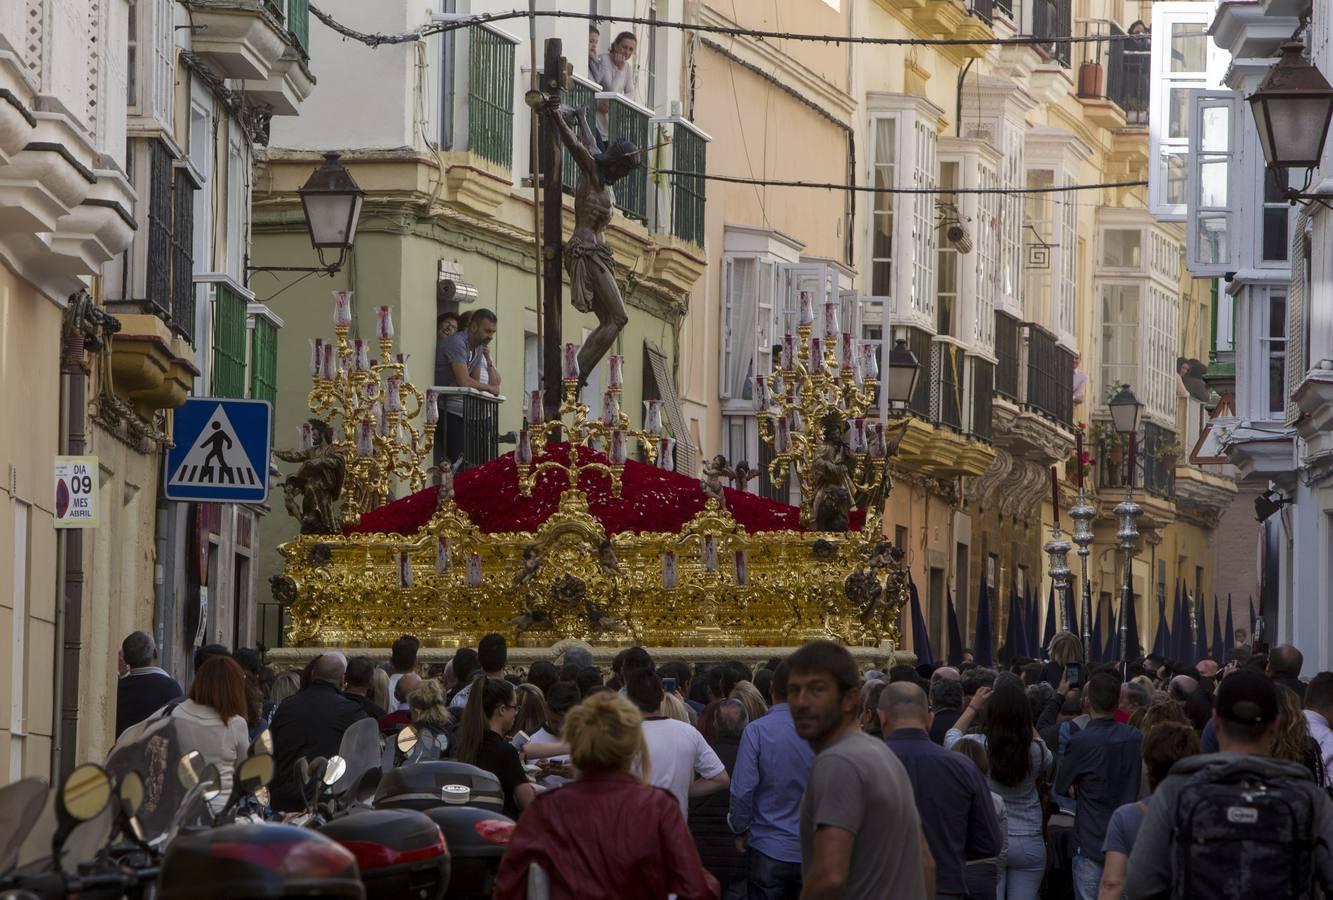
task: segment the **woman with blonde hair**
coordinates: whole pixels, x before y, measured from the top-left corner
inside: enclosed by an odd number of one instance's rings
[[[377,665],[373,670],[369,694],[370,700],[382,709],[387,711],[391,709],[390,703],[392,699],[390,694],[389,685],[390,681],[388,673]]]
[[[432,679],[423,682],[409,694],[407,701],[411,720],[420,735],[427,732],[432,736],[445,736],[447,741],[453,721],[447,706],[447,699],[443,687],[439,681]]]
[[[745,707],[748,721],[753,722],[765,715],[769,709],[762,695],[752,682],[743,680],[738,682],[730,693],[729,698],[737,700]]]
[[[1063,667],[1071,663],[1084,664],[1083,646],[1078,636],[1067,630],[1056,633],[1052,638],[1049,648],[1049,656],[1052,662],[1057,663]]]
[[[540,731],[549,717],[546,701],[540,688],[535,685],[526,683],[516,686],[516,701],[518,708],[511,736],[521,731],[530,736]]]
[[[668,717],[691,725],[695,724],[690,720],[689,710],[682,699],[673,692],[665,692],[663,698],[663,711]]]
[[[1301,699],[1293,690],[1283,685],[1276,685],[1280,708],[1278,728],[1272,751],[1272,757],[1298,763],[1310,770],[1316,784],[1323,786],[1327,783],[1327,774],[1324,769],[1321,751],[1317,742],[1311,735],[1303,712]]]
[[[496,897],[525,898],[533,864],[543,870],[552,898],[579,897],[588,900],[676,896],[682,900],[719,897],[719,884],[703,867],[677,801],[671,794],[644,783],[649,765],[640,712],[625,698],[612,692],[598,692],[568,713],[562,731],[578,774],[577,780],[539,796],[525,813],[510,838],[495,884]]]

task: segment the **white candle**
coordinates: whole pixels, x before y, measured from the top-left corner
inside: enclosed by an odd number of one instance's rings
[[[883,423],[876,422],[868,424],[867,439],[867,451],[870,456],[877,458],[882,458],[887,455],[886,450],[886,443]]]
[[[375,435],[382,437],[387,436],[387,424],[383,407],[378,400],[371,405],[370,412],[371,418],[375,426]]]
[[[619,390],[623,388],[623,357],[619,355],[613,354],[608,357],[608,387],[614,390]]]
[[[350,373],[352,365],[352,354],[343,354],[339,353],[337,361],[338,372],[345,376]]]
[[[841,368],[844,370],[853,370],[856,358],[855,345],[851,332],[841,332],[841,349],[840,356]]]
[[[334,362],[334,347],[332,343],[324,343],[321,348],[322,357],[321,366],[321,378],[328,380],[333,379],[335,371]]]
[[[351,307],[352,293],[348,291],[336,291],[334,295],[334,321],[335,327],[340,328],[350,327],[352,320]]]
[[[670,470],[674,470],[674,457],[675,439],[667,437],[662,439],[659,445],[657,463],[659,468]]]
[[[564,348],[563,357],[563,377],[567,380],[573,380],[578,378],[580,374],[578,362],[578,353],[577,346],[572,343],[566,343]]]
[[[625,432],[620,429],[614,429],[611,434],[609,458],[612,465],[624,465],[627,458],[627,453],[625,436]]]
[[[308,423],[304,423],[299,430],[299,446],[302,451],[312,449],[313,445],[313,427]]]
[[[619,424],[620,411],[617,393],[611,390],[604,391],[602,402],[602,416],[601,420],[604,425],[611,426],[615,426]]]
[[[790,426],[788,417],[785,415],[777,417],[776,424],[776,429],[774,439],[774,449],[776,453],[783,454],[790,451]]]
[[[792,409],[788,415],[789,426],[792,433],[801,433],[804,429],[803,418],[799,410]]]
[[[386,408],[389,412],[401,412],[401,397],[400,393],[401,385],[401,376],[394,374],[389,374],[386,379],[386,390],[385,394]]]
[[[389,306],[386,305],[377,307],[377,338],[382,341],[387,340],[391,340],[394,336],[394,328],[392,318],[391,310]]]
[[[814,317],[813,298],[811,291],[801,291],[799,294],[799,324],[803,326],[809,326],[813,324]]]
[[[532,464],[533,454],[531,444],[529,429],[523,428],[519,433],[517,445],[515,453],[515,461],[517,465],[526,466]]]
[[[410,554],[406,551],[400,551],[398,558],[400,587],[404,589],[411,588],[413,584]]]
[[[527,417],[529,424],[542,424],[545,420],[543,396],[541,390],[532,390],[530,394]]]
[[[676,557],[674,551],[667,550],[661,555],[662,569],[662,576],[663,586],[668,589],[674,589],[678,583],[676,561]]]
[[[435,567],[437,572],[442,574],[448,571],[450,564],[450,547],[449,538],[441,536],[437,538]]]
[[[735,582],[739,585],[743,586],[748,585],[748,573],[747,556],[745,550],[739,550],[734,553],[734,562]]]
[[[861,453],[865,451],[867,442],[866,429],[866,424],[864,418],[854,418],[851,422],[851,426],[849,434],[849,450],[853,453]]]
[[[821,338],[812,336],[809,340],[809,359],[807,365],[809,372],[813,374],[819,373],[823,371],[823,343]]]
[[[703,562],[705,569],[711,572],[717,570],[718,566],[718,539],[712,535],[704,537],[704,541],[702,551]]]
[[[438,404],[439,396],[432,387],[425,392],[425,408],[426,424],[429,426],[434,426],[438,424],[439,414]]]
[[[790,333],[785,333],[782,339],[782,349],[780,353],[780,368],[784,371],[791,371],[794,366],[794,360],[796,356],[796,348],[795,337]]]
[[[369,419],[363,419],[357,423],[356,445],[357,455],[362,457],[366,457],[372,455],[374,426]]]
[[[835,300],[829,300],[824,303],[824,335],[831,339],[835,338],[840,333],[839,320],[839,302]]]
[[[771,403],[771,398],[767,378],[762,375],[755,375],[754,380],[753,403],[756,411],[761,412],[767,409]]]
[[[312,377],[319,377],[321,370],[321,362],[323,341],[319,338],[314,338],[309,341],[311,350],[310,369],[310,373]]]
[[[362,338],[358,337],[353,340],[353,349],[354,367],[356,371],[365,371],[369,369],[368,354]]]
[[[868,381],[877,379],[879,371],[878,354],[879,346],[867,342],[860,345],[861,370],[863,379]]]
[[[467,562],[467,582],[469,587],[474,588],[479,588],[482,583],[482,563],[480,555],[476,552],[468,553]]]
[[[659,400],[649,400],[644,402],[645,411],[644,416],[644,431],[651,435],[660,435],[663,430],[661,411],[661,405]]]

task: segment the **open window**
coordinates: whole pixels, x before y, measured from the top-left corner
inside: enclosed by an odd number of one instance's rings
[[[1190,140],[1187,158],[1188,180],[1187,253],[1190,272],[1202,276],[1218,276],[1238,269],[1237,213],[1240,199],[1236,190],[1241,127],[1249,112],[1241,108],[1242,98],[1233,91],[1190,91]]]

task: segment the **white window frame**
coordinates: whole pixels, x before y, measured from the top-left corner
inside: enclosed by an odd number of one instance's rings
[[[964,307],[966,290],[963,260],[964,256],[956,247],[950,244],[944,234],[944,209],[937,206],[936,246],[935,253],[936,263],[935,279],[936,335],[958,338],[963,336]],[[943,190],[946,167],[951,167],[953,180],[950,193],[936,195],[937,202],[949,202],[957,209],[960,223],[963,217],[960,200],[964,195],[955,192],[963,187],[965,163],[959,154],[941,154],[938,163],[938,183]],[[947,328],[941,327],[940,316],[946,304],[945,286],[947,281],[943,276],[948,268],[952,268],[952,316]]]
[[[1149,146],[1149,209],[1161,220],[1180,221],[1186,219],[1188,202],[1173,203],[1168,200],[1168,155],[1187,156],[1191,137],[1170,137],[1167,132],[1170,112],[1168,107],[1171,91],[1178,89],[1219,89],[1229,56],[1219,49],[1210,38],[1206,38],[1205,71],[1173,72],[1170,65],[1171,32],[1174,25],[1182,25],[1201,32],[1207,31],[1215,12],[1214,5],[1186,0],[1164,0],[1152,5]]]
[[[1287,332],[1289,313],[1285,308],[1288,301],[1288,290],[1281,286],[1254,285],[1250,287],[1250,333],[1252,337],[1252,375],[1245,380],[1252,388],[1245,417],[1256,420],[1280,422],[1285,420],[1289,400],[1286,393],[1288,356]],[[1278,355],[1283,360],[1282,379],[1283,408],[1275,410],[1270,407],[1269,400],[1272,387],[1269,366],[1275,355],[1273,346],[1281,342],[1282,348]],[[1284,305],[1281,337],[1270,334],[1271,308],[1276,299]]]
[[[1008,197],[1000,194],[957,193],[953,195],[960,222],[972,243],[972,252],[958,255],[959,284],[954,335],[971,353],[978,352],[994,364],[995,316],[1002,291],[1001,253],[1005,222],[1001,221],[1002,205]],[[1003,157],[986,142],[975,138],[940,137],[938,158],[941,173],[946,163],[959,163],[959,175],[956,187],[962,191],[999,188]]]
[[[244,265],[248,247],[249,175],[249,154],[243,131],[236,122],[230,121],[228,132],[228,150],[226,194],[226,231],[227,241],[225,271],[238,281],[244,282]]]
[[[1113,273],[1117,275],[1143,275],[1148,271],[1150,247],[1145,226],[1139,223],[1104,221],[1099,224],[1096,254],[1097,263],[1096,268],[1099,272]],[[1107,263],[1105,254],[1108,231],[1127,232],[1137,232],[1139,236],[1139,251],[1140,259],[1138,266],[1114,266]]]
[[[921,328],[933,334],[935,330],[935,197],[930,193],[893,195],[893,252],[888,293],[890,314],[892,324]],[[894,119],[894,187],[935,188],[937,175],[937,124],[943,120],[943,111],[923,98],[906,95],[871,92],[867,97],[869,146],[868,183],[874,183],[881,148],[877,147],[879,122]],[[885,286],[873,282],[874,195],[870,194],[866,218],[868,232],[863,252],[872,294]]]
[[[1161,423],[1174,430],[1177,408],[1175,389],[1179,299],[1176,292],[1150,279],[1147,283],[1144,296],[1146,303],[1142,318],[1141,336],[1140,379],[1144,386],[1144,393],[1138,396],[1145,404],[1145,413],[1150,417],[1155,416]]]
[[[1145,306],[1146,283],[1143,279],[1133,278],[1099,280],[1096,292],[1097,301],[1098,341],[1100,352],[1098,375],[1102,396],[1100,406],[1105,406],[1105,396],[1114,384],[1140,382],[1145,368],[1143,331],[1144,331],[1143,313]],[[1106,330],[1109,326],[1121,331],[1133,329],[1134,335],[1131,341],[1135,355],[1133,376],[1126,382],[1119,375],[1115,379],[1108,377],[1106,357],[1108,346]],[[1138,293],[1136,322],[1108,322],[1105,313],[1105,297],[1107,289],[1134,288]]]
[[[767,255],[750,253],[727,253],[723,260],[720,345],[719,398],[725,401],[751,401],[752,394],[745,388],[753,386],[733,383],[731,376],[735,367],[739,365],[738,356],[748,361],[749,377],[769,370],[775,322],[774,306],[779,260]],[[752,268],[754,295],[747,308],[742,306],[747,300],[736,296],[738,275],[742,267]]]
[[[216,151],[216,122],[212,96],[206,85],[196,79],[191,85],[188,159],[201,185],[194,194],[193,203],[193,267],[196,272],[212,271],[214,266],[214,199],[216,195],[216,181],[213,176]],[[196,129],[196,124],[201,124],[201,129]]]
[[[1242,109],[1241,96],[1231,91],[1190,90],[1189,95],[1189,140],[1186,160],[1187,180],[1187,266],[1195,276],[1220,276],[1237,270],[1239,263],[1239,247],[1242,241],[1241,224],[1247,220],[1241,214],[1238,176],[1245,166],[1241,151],[1241,117],[1249,112]],[[1225,191],[1220,203],[1204,206],[1204,166],[1216,167],[1225,166]],[[1225,126],[1219,126],[1224,138],[1206,149],[1201,143],[1205,116],[1211,117],[1226,116]],[[1207,229],[1220,234],[1225,242],[1217,254],[1209,253],[1205,259],[1205,221],[1218,223],[1218,227]],[[1262,222],[1250,218],[1252,236]]]

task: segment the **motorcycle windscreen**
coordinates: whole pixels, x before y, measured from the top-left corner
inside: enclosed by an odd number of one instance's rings
[[[181,746],[180,736],[172,718],[165,717],[153,721],[132,740],[117,744],[108,756],[105,767],[116,785],[128,771],[137,771],[144,782],[144,800],[136,816],[142,829],[145,841],[151,843],[166,837],[188,791],[177,778],[176,767],[181,757],[188,749]]]
[[[340,745],[339,754],[347,764],[344,773],[331,787],[334,796],[341,796],[362,776],[368,771],[381,766],[381,742],[378,724],[374,719],[366,718],[355,723],[344,732]]]
[[[44,779],[30,776],[0,789],[0,872],[7,872],[17,863],[21,844],[31,831],[41,815],[48,796],[48,787]]]

